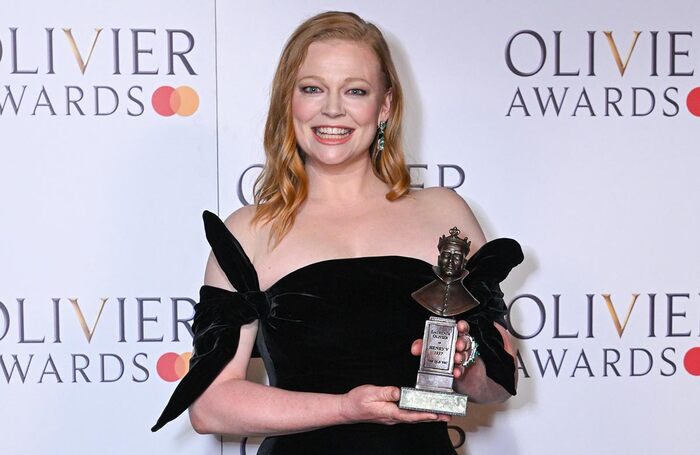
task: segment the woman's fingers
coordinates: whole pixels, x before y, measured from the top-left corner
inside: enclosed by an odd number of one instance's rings
[[[428,413],[413,411],[403,410],[399,409],[399,411],[396,415],[396,420],[407,423],[413,423],[429,421],[447,421],[444,417],[450,417],[433,413]]]
[[[400,400],[400,390],[396,387],[391,386],[387,386],[380,389],[380,400],[385,401],[394,402]]]
[[[471,341],[469,337],[469,325],[465,320],[461,320],[457,322],[457,327],[459,336],[458,337],[455,345],[457,353],[461,353],[471,348]],[[455,363],[461,363],[464,359],[464,358],[457,360],[457,354],[455,356]]]
[[[454,361],[454,365],[457,366],[461,366],[464,361],[466,360],[467,356],[468,355],[464,352],[458,352],[455,354]]]
[[[422,339],[417,339],[412,343],[411,348],[411,354],[415,356],[420,356],[422,351],[423,345]]]
[[[461,352],[470,350],[472,346],[472,339],[467,335],[462,336],[458,337],[456,344],[456,352]]]
[[[469,357],[473,348],[473,339],[468,335],[469,329],[469,325],[464,321],[458,321],[458,327],[460,334],[455,344],[454,368],[453,372],[453,376],[457,379],[464,375],[464,369],[463,364]]]
[[[387,423],[411,423],[437,421],[442,421],[446,422],[450,421],[451,416],[441,414],[408,410],[399,408],[396,402],[400,399],[400,388],[392,386],[388,386],[378,388],[378,397],[379,401],[386,401],[387,410],[389,411],[385,416],[391,421]]]
[[[398,421],[406,423],[412,423],[430,421],[449,421],[451,417],[447,415],[425,412],[407,410],[401,409],[397,407],[394,416],[394,418]]]
[[[400,395],[400,388],[392,386],[383,386],[363,385],[353,389],[341,397],[340,406],[340,412],[347,419],[348,423],[367,422],[373,422],[391,425],[398,423],[407,423],[445,421],[449,421],[450,417],[434,413],[414,411],[400,409],[397,405]]]
[[[455,378],[459,378],[464,374],[462,365],[468,357],[471,347],[471,340],[469,336],[469,324],[463,320],[459,320],[457,323],[458,336],[455,345],[454,366],[453,375]],[[415,356],[420,356],[423,348],[423,339],[416,339],[411,346],[411,354]]]
[[[461,320],[457,322],[457,328],[459,333],[463,335],[465,335],[469,333],[469,325],[466,321],[462,320]]]
[[[430,421],[434,421],[438,419],[438,415],[434,413],[429,413],[414,411],[405,410],[397,407],[394,417],[398,420],[406,422]]]

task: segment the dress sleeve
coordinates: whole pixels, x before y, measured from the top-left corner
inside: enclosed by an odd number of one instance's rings
[[[468,261],[466,267],[470,272],[462,282],[480,303],[478,307],[455,317],[467,321],[470,326],[470,334],[475,338],[479,345],[478,349],[486,368],[487,376],[503,387],[512,395],[516,395],[515,380],[515,363],[513,358],[505,349],[501,333],[493,326],[494,321],[507,328],[505,318],[507,310],[499,284],[505,279],[512,269],[523,261],[524,257],[520,246],[516,240],[501,238],[485,243]]]
[[[179,383],[158,420],[151,430],[156,431],[181,414],[202,394],[234,356],[239,344],[241,326],[260,318],[266,307],[265,294],[259,290],[258,279],[252,264],[238,242],[221,220],[211,212],[205,211],[203,215],[207,238],[222,269],[237,291],[231,291],[207,285],[200,287],[200,300],[195,306],[195,312],[193,324],[193,351],[188,372]]]

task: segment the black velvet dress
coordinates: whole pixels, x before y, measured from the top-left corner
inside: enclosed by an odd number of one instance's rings
[[[202,393],[235,353],[241,325],[259,319],[259,328],[254,355],[262,356],[272,386],[287,390],[335,394],[341,394],[365,384],[414,387],[420,359],[410,354],[411,343],[422,336],[425,320],[432,315],[410,297],[410,293],[435,279],[431,264],[419,259],[402,256],[376,256],[326,260],[310,264],[285,275],[265,291],[260,291],[256,272],[241,246],[219,218],[207,211],[204,217],[208,240],[221,267],[238,292],[232,292],[206,285],[201,288],[193,326],[195,347],[189,372],[179,385],[154,430],[176,417]],[[424,454],[437,455],[454,453],[445,423],[431,423],[387,425],[365,423],[334,426],[308,432],[266,438],[258,454]],[[475,333],[473,316],[471,333],[487,351],[485,358],[495,354],[494,362],[510,361],[511,367],[502,374],[512,374],[512,361],[501,346],[488,347],[495,342],[493,320],[503,320],[504,307],[491,303],[491,312],[483,305],[481,313],[486,334]],[[482,282],[482,286],[469,287],[476,297],[502,301]],[[482,339],[487,335],[493,339],[484,346]]]

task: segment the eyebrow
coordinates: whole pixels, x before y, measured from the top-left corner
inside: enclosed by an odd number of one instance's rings
[[[347,84],[347,83],[358,82],[366,83],[366,84],[371,86],[372,84],[370,82],[363,78],[355,77],[349,77],[351,78],[346,78],[343,82]],[[323,77],[312,75],[308,75],[310,76],[305,76],[297,80],[297,82],[300,82],[306,79],[315,79],[327,85],[326,81]]]

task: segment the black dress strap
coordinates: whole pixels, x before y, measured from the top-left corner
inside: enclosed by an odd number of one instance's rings
[[[499,284],[504,280],[513,268],[524,260],[522,249],[516,240],[505,238],[499,238],[485,243],[467,262],[466,267],[469,273],[462,282],[480,303],[476,308],[454,317],[468,321],[470,328],[470,334],[477,340],[479,353],[484,361],[487,376],[499,384],[512,395],[516,395],[515,378],[515,363],[513,358],[505,349],[503,338],[493,324],[494,320],[506,328],[505,317],[507,310]]]
[[[239,243],[220,219],[213,213],[206,211],[203,214],[206,236],[222,269],[232,284],[238,290],[234,292],[216,287],[205,285],[200,288],[200,302],[196,304],[193,325],[193,351],[188,372],[179,383],[152,431],[156,431],[185,411],[206,389],[210,385],[236,353],[239,343],[241,326],[265,316],[267,307],[265,294],[259,290],[258,277],[252,264]],[[252,356],[260,356],[255,349]]]

